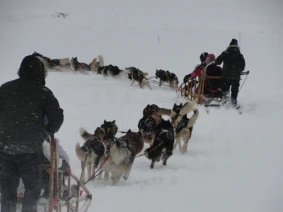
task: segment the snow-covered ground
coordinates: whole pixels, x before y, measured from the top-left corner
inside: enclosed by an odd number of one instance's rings
[[[104,56],[105,64],[112,64],[124,68],[134,65],[154,77],[155,69],[165,69],[177,74],[180,81],[199,63],[200,52],[207,51],[218,56],[228,45],[232,38],[238,39],[246,61],[246,70],[250,70],[250,74],[238,97],[244,111],[241,116],[234,110],[212,109],[208,115],[203,108],[199,106],[200,114],[190,141],[187,154],[181,155],[177,149],[164,168],[160,162],[153,171],[149,167],[150,161],[143,156],[135,160],[130,178],[126,181],[122,180],[114,188],[109,181],[102,180],[87,184],[94,197],[89,211],[109,211],[124,212],[161,211],[165,212],[178,211],[204,212],[208,211],[227,212],[283,212],[283,150],[282,137],[283,101],[282,70],[283,2],[278,0],[261,1],[257,0],[218,0],[214,1],[204,0],[136,0],[72,1],[0,0],[0,84],[16,78],[19,65],[23,57],[36,51],[51,58],[78,57],[79,61],[88,63],[100,53]],[[50,71],[47,80],[47,85],[54,93],[64,110],[65,121],[57,135],[71,159],[72,171],[77,175],[81,174],[80,164],[75,154],[75,146],[77,142],[83,143],[78,131],[79,127],[84,127],[91,132],[105,120],[115,120],[120,130],[131,129],[135,131],[143,109],[147,104],[156,104],[161,107],[172,108],[174,103],[183,103],[187,101],[168,88],[152,84],[153,90],[141,89],[135,83],[131,88],[129,79],[122,77],[117,79],[90,73],[57,72]],[[59,12],[68,14],[65,18],[55,16]]]

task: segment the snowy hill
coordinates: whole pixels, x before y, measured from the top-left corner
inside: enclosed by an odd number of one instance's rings
[[[239,94],[239,102],[243,107],[243,114],[239,115],[236,110],[212,109],[208,115],[203,108],[199,106],[200,114],[190,141],[187,154],[183,155],[176,149],[165,168],[159,162],[153,170],[149,169],[150,161],[143,156],[135,160],[130,178],[126,181],[122,180],[113,188],[110,181],[102,180],[87,184],[94,197],[89,211],[109,211],[124,212],[183,211],[204,212],[208,211],[227,212],[283,212],[283,169],[283,148],[281,130],[283,115],[282,99],[283,93],[281,59],[283,27],[283,2],[274,0],[266,1],[201,0],[197,1],[188,0],[166,1],[162,0],[118,1],[111,0],[97,1],[69,1],[1,0],[0,5],[0,84],[17,77],[17,71],[23,57],[36,51],[51,58],[78,57],[79,61],[88,63],[100,53],[104,56],[105,64],[113,64],[122,68],[134,66],[154,76],[156,69],[165,69],[176,73],[180,81],[199,63],[199,54],[204,51],[219,55],[228,45],[232,38],[237,38],[247,64],[246,69],[251,71],[250,75]],[[143,109],[147,104],[156,104],[161,107],[172,108],[174,103],[185,103],[185,100],[167,87],[159,88],[156,84],[152,85],[153,90],[141,89],[123,76],[117,79],[90,73],[59,72],[50,71],[47,78],[47,85],[54,93],[64,110],[65,120],[60,130],[56,135],[71,158],[72,170],[76,175],[80,175],[80,163],[75,154],[75,144],[83,141],[79,134],[79,127],[84,127],[91,132],[105,120],[110,121],[115,120],[120,130],[131,129],[135,132]],[[67,17],[57,16],[58,13],[66,13]]]

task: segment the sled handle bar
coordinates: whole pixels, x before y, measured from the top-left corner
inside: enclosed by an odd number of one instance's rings
[[[249,71],[245,71],[247,72],[241,72],[241,75],[248,75],[249,73]]]

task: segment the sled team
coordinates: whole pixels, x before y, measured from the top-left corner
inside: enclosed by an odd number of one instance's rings
[[[50,142],[56,142],[59,156],[58,167],[67,178],[71,173],[69,157],[60,144],[59,139],[54,137],[54,133],[58,132],[64,120],[64,113],[52,91],[45,86],[45,79],[47,75],[47,69],[59,66],[68,66],[69,59],[51,59],[35,53],[24,58],[18,71],[19,78],[4,84],[0,87],[0,176],[1,212],[15,212],[17,204],[17,190],[21,177],[25,190],[22,206],[22,212],[37,212],[37,203],[40,198],[48,198],[49,192],[49,177],[48,170],[44,170],[42,164],[48,164],[50,159]],[[123,136],[117,138],[118,126],[115,121],[106,121],[96,128],[94,135],[82,128],[78,131],[85,142],[81,147],[78,143],[75,148],[76,154],[82,165],[82,169],[86,169],[88,178],[83,177],[83,181],[89,180],[97,168],[101,166],[106,179],[110,176],[114,186],[123,176],[125,180],[129,178],[133,164],[137,156],[145,156],[151,161],[150,168],[154,168],[155,163],[161,161],[165,167],[177,144],[182,154],[187,151],[188,143],[192,135],[193,127],[199,117],[199,112],[195,105],[196,101],[190,101],[184,104],[174,104],[171,109],[162,108],[154,104],[148,105],[143,109],[143,115],[138,123],[139,132],[133,132],[129,129]],[[241,72],[245,69],[245,59],[241,53],[236,39],[232,39],[229,47],[216,58],[211,54],[205,52],[200,55],[200,64],[196,66],[194,71],[183,78],[186,83],[187,79],[196,77],[204,72],[209,76],[221,76],[222,80],[214,85],[219,89],[223,96],[228,97],[231,87],[231,102],[237,105],[237,99]],[[76,58],[72,58],[71,65],[74,70],[84,69],[89,70],[95,70],[99,73],[106,75],[110,73],[117,76],[121,71],[117,66],[104,66],[103,56],[98,56],[89,64],[80,64]],[[133,82],[137,81],[141,87],[148,84],[146,73],[134,67],[127,68],[128,76]],[[176,89],[179,80],[175,74],[161,70],[156,70],[156,77],[160,78],[160,86],[163,82],[167,82]],[[170,121],[163,119],[164,115],[170,117]],[[193,111],[192,117],[186,116]],[[223,64],[223,69],[218,65]],[[102,174],[97,177],[102,178]]]

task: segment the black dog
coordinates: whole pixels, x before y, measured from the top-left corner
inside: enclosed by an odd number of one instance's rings
[[[142,136],[143,141],[151,146],[152,146],[155,136],[156,122],[154,118],[150,116],[145,116],[139,121],[138,126],[139,130]]]
[[[115,143],[115,136],[118,130],[118,128],[114,121],[105,121],[104,119],[104,123],[101,126],[96,129],[94,134],[91,134],[87,132],[84,128],[80,128],[80,133],[81,137],[85,140],[85,143],[80,147],[79,143],[77,143],[76,148],[76,154],[81,163],[82,168],[84,167],[84,163],[88,171],[88,177],[89,179],[92,173],[93,175],[93,172],[98,166],[102,161],[102,160],[106,155],[109,152],[111,144]],[[105,172],[105,178],[108,178],[108,172]],[[85,174],[84,172],[82,179],[85,180]],[[101,176],[101,175],[97,176],[100,180]],[[93,171],[90,170],[92,169]]]
[[[156,69],[156,78],[159,78],[160,79],[159,84],[160,87],[164,82],[169,83],[170,87],[173,88],[177,89],[178,87],[179,82],[177,76],[175,74],[168,71],[165,71],[161,69],[159,70]]]
[[[114,66],[110,64],[110,65],[98,67],[97,71],[99,75],[100,74],[103,74],[104,76],[108,76],[108,74],[111,74],[112,76],[116,76],[120,74],[123,71],[118,68],[120,67]]]
[[[174,130],[172,124],[168,121],[162,120],[160,124],[156,127],[156,136],[155,138],[152,146],[145,150],[145,156],[152,161],[150,168],[154,169],[154,163],[160,161],[162,155],[162,157],[163,165],[166,166],[168,158],[173,154],[174,136]]]
[[[154,112],[156,112],[159,108],[157,105],[153,104],[149,105],[149,104],[144,108],[143,113],[144,118],[146,116],[152,116]]]
[[[149,74],[143,72],[139,69],[134,67],[129,67],[124,69],[129,72],[128,74],[128,78],[133,81],[132,82],[131,86],[132,86],[134,82],[138,82],[140,87],[141,88],[142,88],[146,85],[151,89],[150,85],[149,84],[148,79],[145,77]]]

